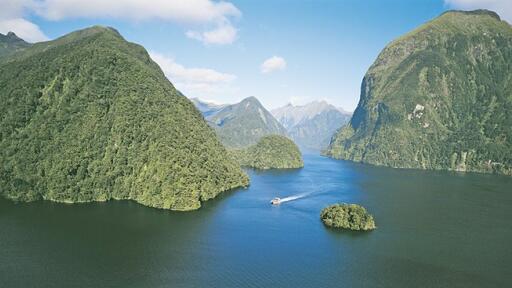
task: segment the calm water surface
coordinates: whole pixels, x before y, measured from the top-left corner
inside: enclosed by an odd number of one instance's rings
[[[72,205],[42,202],[15,204],[0,198],[0,287],[512,287],[512,177],[389,169],[372,167],[310,155],[305,155],[305,169],[287,171],[249,172],[252,180],[251,188],[230,192],[204,204],[200,211],[180,213],[151,209],[129,201]],[[326,229],[319,220],[320,210],[328,204],[341,201],[365,205],[375,217],[378,229],[369,233],[343,232]],[[270,198],[295,195],[301,193],[311,193],[306,197],[275,207],[269,205]]]

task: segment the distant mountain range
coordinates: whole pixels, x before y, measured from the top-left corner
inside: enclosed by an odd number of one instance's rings
[[[319,150],[326,148],[329,144],[331,138],[336,131],[350,120],[351,114],[324,101],[315,101],[302,106],[296,106],[289,104],[283,107],[272,110],[271,112],[278,121],[286,128],[289,135],[300,147],[305,148]]]
[[[192,103],[195,105],[198,110],[202,113],[204,117],[208,117],[213,115],[215,114],[224,108],[230,105],[224,104],[218,104],[210,102],[200,100],[199,98],[191,98]]]
[[[249,97],[236,104],[231,105],[225,104],[218,104],[201,100],[193,97],[191,100],[207,121],[217,132],[221,140],[227,147],[234,148],[245,147],[256,144],[262,136],[274,134],[285,135],[291,138],[299,147],[308,149],[319,150],[327,148],[331,138],[336,131],[350,120],[351,114],[324,101],[316,101],[300,106],[295,106],[291,104],[275,109],[270,112],[254,97]]]
[[[31,44],[18,37],[17,36],[14,32],[9,32],[5,35],[4,35],[0,33],[0,57],[6,56],[25,49],[31,46]]]
[[[275,119],[269,111],[265,109],[259,101],[254,97],[248,97],[238,103],[230,105],[222,105],[214,104],[202,101],[196,98],[192,100],[195,105],[201,112],[211,127],[214,128],[222,143],[229,148],[241,148],[256,144],[263,136],[275,134],[280,135],[287,135],[286,129]]]

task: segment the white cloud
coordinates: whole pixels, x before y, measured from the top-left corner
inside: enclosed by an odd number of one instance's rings
[[[236,76],[231,74],[219,72],[215,70],[206,68],[188,68],[175,62],[174,59],[170,58],[155,52],[150,52],[151,57],[160,67],[169,80],[180,90],[186,95],[192,97],[203,97],[206,95],[211,95],[217,93],[221,90],[229,89],[229,84],[236,79]]]
[[[236,39],[238,30],[229,23],[225,23],[220,25],[216,28],[212,30],[203,32],[193,31],[191,30],[186,32],[186,36],[190,38],[198,40],[206,44],[218,44],[220,45],[225,44],[229,44],[233,43]]]
[[[486,9],[494,11],[498,13],[502,18],[512,24],[512,0],[445,0],[445,4],[452,8],[459,9],[469,10],[478,9]]]
[[[286,68],[287,64],[285,60],[281,57],[277,56],[273,56],[263,62],[260,68],[262,73],[266,74],[277,70],[283,70]]]
[[[93,18],[98,17],[123,19],[128,20],[141,21],[153,19],[182,23],[188,25],[200,25],[203,27],[202,31],[190,30],[186,34],[189,38],[201,41],[206,44],[231,44],[236,38],[237,30],[232,24],[231,19],[241,17],[241,12],[233,4],[222,1],[219,2],[210,0],[154,0],[150,2],[146,0],[131,0],[127,1],[113,0],[41,0],[34,10],[38,14],[50,20],[59,20],[73,18]]]
[[[231,44],[236,38],[238,30],[233,26],[232,21],[242,16],[239,9],[231,3],[222,1],[206,0],[80,0],[1,0],[0,9],[0,20],[22,19],[23,13],[34,13],[48,20],[57,21],[68,19],[111,18],[132,21],[158,20],[174,22],[194,28],[186,33],[189,38],[195,39],[207,44]]]
[[[151,1],[143,0],[130,0],[126,1],[116,0],[40,0],[35,11],[39,14],[50,20],[59,20],[69,18],[113,17],[115,18],[139,20],[158,19],[185,22],[207,23],[223,20],[231,16],[239,17],[241,13],[233,4],[226,2],[217,2],[209,0],[155,0]]]
[[[34,0],[2,0],[0,7],[0,33],[6,34],[11,31],[17,34],[21,38],[29,42],[35,42],[48,40],[48,38],[40,29],[37,25],[23,18],[23,14],[26,8],[34,7]]]
[[[48,40],[48,37],[40,30],[38,26],[22,18],[16,18],[12,19],[8,19],[0,20],[0,33],[6,34],[11,31],[15,33],[19,37],[23,39],[28,42],[38,42]]]

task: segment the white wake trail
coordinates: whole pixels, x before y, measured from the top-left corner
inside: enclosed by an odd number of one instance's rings
[[[311,194],[313,192],[309,192],[307,193],[303,193],[286,197],[281,199],[280,201],[281,203],[295,200],[306,197],[307,196]]]
[[[311,179],[309,178],[307,178],[311,186],[311,191],[309,192],[302,193],[286,197],[280,199],[280,203],[287,202],[303,198],[308,196],[312,194],[316,191],[315,187]]]

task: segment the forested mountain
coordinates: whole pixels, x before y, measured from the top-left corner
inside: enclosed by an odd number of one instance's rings
[[[229,105],[225,104],[216,104],[211,102],[203,101],[198,98],[192,98],[190,99],[199,111],[206,117],[212,116],[221,110],[225,107]]]
[[[30,46],[31,44],[26,42],[22,39],[18,37],[17,36],[14,32],[9,32],[5,35],[4,35],[0,33],[0,58],[7,56],[16,52],[19,51],[23,50]]]
[[[450,11],[390,43],[380,54],[363,79],[359,103],[349,124],[339,131],[332,140],[327,155],[338,158],[394,167],[486,172],[512,174],[512,27],[500,19],[496,13],[484,10],[467,12]]]
[[[239,162],[242,166],[260,169],[281,169],[300,168],[304,166],[302,155],[297,146],[293,141],[284,136],[278,135],[269,135],[261,138],[258,143],[247,148],[231,150],[232,155],[235,160]]]
[[[223,191],[248,184],[248,177],[228,155],[225,149],[190,101],[179,93],[167,79],[143,47],[125,41],[115,29],[96,26],[71,33],[53,41],[38,43],[0,60],[0,163],[0,194],[13,200],[26,201],[41,199],[63,202],[105,201],[111,199],[131,199],[148,206],[176,210],[198,209],[201,202],[212,198]]]
[[[291,104],[270,111],[274,116],[287,130],[289,136],[301,147],[311,149],[319,150],[327,148],[334,133],[349,121],[351,114],[340,109],[324,101],[317,101],[301,106],[295,106]]]
[[[238,148],[245,147],[256,144],[263,136],[274,134],[282,135],[286,135],[286,130],[261,104],[255,97],[249,97],[236,104],[228,105],[216,113],[204,117],[208,122],[216,131],[221,141],[226,147],[233,148]]]

